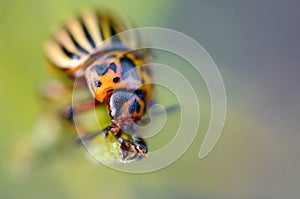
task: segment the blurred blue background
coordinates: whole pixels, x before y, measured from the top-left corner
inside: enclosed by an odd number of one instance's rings
[[[106,198],[194,198],[221,199],[284,198],[299,198],[300,170],[299,126],[300,110],[299,78],[300,74],[300,20],[300,2],[295,0],[239,1],[235,0],[221,1],[174,1],[168,0],[126,1],[116,0],[108,2],[98,0],[76,1],[32,1],[11,0],[0,2],[0,92],[0,134],[0,198]],[[84,151],[69,146],[69,153],[59,151],[41,167],[25,174],[18,173],[13,169],[16,165],[19,171],[23,166],[22,161],[11,165],[13,151],[18,150],[21,154],[22,148],[15,148],[16,143],[23,137],[29,136],[33,125],[41,110],[36,92],[39,82],[50,77],[50,73],[44,65],[42,45],[53,27],[71,14],[85,7],[102,7],[109,7],[132,19],[138,27],[151,26],[159,26],[174,29],[184,33],[198,41],[208,52],[216,63],[223,77],[228,97],[228,113],[223,133],[216,147],[205,159],[199,160],[197,155],[203,139],[204,128],[200,131],[194,142],[187,152],[172,165],[162,170],[146,174],[133,174],[121,173],[98,164],[94,164],[84,157]]]

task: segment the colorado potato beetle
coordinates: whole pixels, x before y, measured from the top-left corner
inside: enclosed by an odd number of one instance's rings
[[[152,79],[152,71],[148,65],[150,54],[146,49],[140,50],[136,48],[142,40],[139,34],[123,36],[117,34],[131,28],[128,23],[119,18],[107,13],[99,11],[88,11],[70,19],[56,30],[54,32],[46,42],[45,49],[46,58],[48,63],[55,68],[63,72],[72,81],[80,81],[83,87],[89,89],[91,96],[95,99],[95,103],[85,103],[72,105],[64,110],[64,115],[71,123],[74,115],[92,108],[96,105],[105,103],[111,120],[111,124],[103,129],[93,133],[86,132],[81,134],[76,141],[79,143],[93,139],[100,134],[112,134],[116,142],[118,142],[122,157],[123,162],[137,160],[147,156],[148,150],[146,142],[141,138],[137,134],[138,123],[145,114],[151,102],[153,86],[150,83]]]

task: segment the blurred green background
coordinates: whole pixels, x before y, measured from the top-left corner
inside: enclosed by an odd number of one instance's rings
[[[132,198],[205,198],[209,199],[228,198],[299,198],[300,171],[299,122],[300,114],[299,70],[300,39],[299,14],[300,2],[295,0],[279,1],[233,1],[174,1],[168,0],[124,1],[120,0],[108,1],[95,0],[77,1],[41,1],[1,0],[0,5],[0,104],[1,108],[0,115],[0,199],[19,198]],[[203,100],[199,103],[203,112],[200,131],[192,145],[183,156],[167,168],[147,174],[129,174],[119,172],[98,164],[94,164],[85,157],[84,150],[76,148],[71,144],[62,150],[58,150],[32,171],[25,173],[21,172],[24,162],[11,163],[13,151],[22,152],[22,147],[16,148],[16,143],[25,138],[30,139],[33,126],[41,111],[39,100],[37,96],[37,88],[40,82],[51,77],[43,61],[42,44],[49,34],[51,29],[73,13],[83,8],[90,7],[100,8],[103,6],[111,8],[132,19],[138,27],[149,26],[160,26],[180,31],[196,39],[208,52],[217,64],[224,79],[228,98],[228,109],[227,118],[223,133],[216,147],[205,159],[199,160],[198,153],[209,117],[208,110],[209,103],[203,82],[199,81],[199,96],[203,95]],[[165,62],[171,64],[172,60],[165,56]],[[158,55],[158,59],[164,60],[164,56]]]

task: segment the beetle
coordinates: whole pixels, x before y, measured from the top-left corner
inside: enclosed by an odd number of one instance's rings
[[[47,63],[53,67],[62,71],[74,84],[75,80],[81,82],[81,86],[87,88],[95,101],[94,103],[88,102],[69,106],[63,112],[64,117],[69,121],[74,124],[74,115],[91,109],[100,104],[106,103],[107,111],[111,119],[111,124],[103,129],[94,133],[85,132],[76,139],[76,143],[80,143],[94,139],[98,135],[104,133],[106,138],[110,132],[119,144],[120,150],[122,154],[122,161],[132,161],[147,157],[148,150],[146,142],[142,138],[137,135],[138,122],[142,120],[152,100],[153,85],[151,83],[153,76],[152,71],[148,64],[150,56],[149,50],[135,48],[142,42],[141,36],[135,33],[129,34],[125,36],[117,34],[131,28],[128,23],[106,12],[91,10],[82,13],[70,19],[54,31],[45,44],[45,51]]]

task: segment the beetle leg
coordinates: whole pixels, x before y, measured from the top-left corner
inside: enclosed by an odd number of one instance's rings
[[[91,110],[101,103],[97,102],[99,101],[91,102],[83,102],[72,106],[72,105],[65,107],[61,112],[62,117],[76,129],[79,135],[86,135],[90,133],[81,125],[77,123],[75,123],[74,119],[74,115],[77,114],[83,113],[83,112]]]
[[[66,108],[62,112],[63,117],[69,122],[74,125],[74,115],[77,114],[87,111],[91,110],[92,109],[96,106],[100,104],[98,101],[93,101],[95,102],[85,102],[78,104],[71,106],[73,105],[71,105]]]

